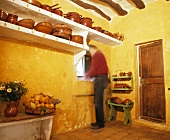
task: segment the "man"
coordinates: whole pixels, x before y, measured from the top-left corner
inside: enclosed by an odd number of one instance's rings
[[[107,86],[108,82],[108,68],[105,57],[104,56],[101,51],[99,51],[95,45],[89,45],[89,51],[92,57],[92,60],[90,68],[88,72],[86,73],[85,78],[87,79],[93,77],[94,79],[94,101],[95,107],[96,119],[96,123],[91,126],[92,129],[99,129],[104,127],[104,109],[103,105],[104,91]]]

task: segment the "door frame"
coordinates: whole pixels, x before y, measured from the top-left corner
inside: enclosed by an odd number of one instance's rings
[[[141,80],[139,74],[139,47],[142,45],[147,44],[151,44],[155,42],[161,41],[163,45],[163,40],[161,39],[157,39],[159,40],[156,40],[145,42],[140,43],[136,44],[135,43],[136,51],[136,66],[137,72],[136,70],[137,80],[137,92],[136,96],[137,94],[137,99],[136,99],[138,104],[137,105],[136,109],[137,109],[136,119],[141,119],[141,116],[140,111],[141,113],[140,106],[141,106],[140,99],[140,82]],[[166,123],[166,119],[165,117],[165,121]],[[166,96],[164,97],[166,98]],[[166,99],[164,100],[166,101]],[[166,114],[165,115],[166,117]]]

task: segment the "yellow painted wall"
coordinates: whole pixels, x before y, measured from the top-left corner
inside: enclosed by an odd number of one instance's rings
[[[139,108],[138,104],[139,94],[138,96],[137,75],[137,53],[136,51],[137,49],[134,44],[150,41],[154,40],[163,39],[164,66],[165,85],[166,103],[166,124],[164,125],[156,125],[157,128],[167,128],[167,126],[169,130],[170,124],[170,112],[169,108],[170,102],[170,91],[168,91],[168,87],[170,87],[170,72],[169,74],[170,68],[170,32],[169,28],[170,20],[170,14],[169,16],[170,8],[170,2],[161,0],[156,1],[158,2],[154,2],[148,5],[147,5],[145,9],[141,10],[136,9],[131,11],[127,16],[114,18],[112,23],[111,30],[112,31],[114,31],[119,32],[124,34],[125,38],[123,42],[123,45],[112,49],[112,56],[110,64],[112,66],[111,68],[112,74],[116,74],[115,72],[116,70],[121,70],[126,72],[130,71],[133,73],[134,79],[133,77],[134,83],[134,91],[129,94],[112,94],[112,96],[117,96],[124,100],[124,99],[128,98],[134,101],[135,101],[135,106],[132,110],[132,116],[133,120],[138,119],[139,111],[138,113]],[[155,127],[154,123],[145,122],[139,122],[148,125],[150,125]],[[123,115],[124,114],[120,113],[118,115],[118,119],[123,119]]]
[[[93,105],[93,96],[77,97],[74,95],[81,94],[88,94],[93,93],[93,83],[89,82],[78,81],[74,64],[74,54],[66,52],[53,49],[40,45],[28,43],[7,38],[2,38],[1,36],[0,41],[0,80],[4,81],[8,79],[11,80],[26,80],[29,93],[25,96],[30,98],[33,94],[44,93],[49,93],[55,97],[61,99],[61,103],[57,105],[56,113],[54,118],[53,125],[52,134],[70,130],[77,128],[83,127],[90,124],[94,120]],[[104,18],[97,17],[92,14],[86,12],[86,10],[80,10],[76,7],[71,4],[66,0],[58,1],[49,1],[41,0],[42,3],[52,5],[58,2],[63,13],[72,12],[77,12],[84,17],[91,17],[94,22],[93,26],[99,26],[99,25],[105,29],[108,29],[109,24]],[[104,53],[107,59],[109,66],[111,55],[111,47],[102,44],[94,41],[90,41],[100,47],[100,48]],[[20,101],[19,112],[24,112],[24,107],[22,104],[26,97],[23,97]],[[2,113],[6,105],[1,103],[0,104],[0,113]],[[109,94],[109,88],[105,91]]]

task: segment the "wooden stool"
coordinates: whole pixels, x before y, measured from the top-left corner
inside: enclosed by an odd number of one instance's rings
[[[118,109],[123,108],[123,110],[122,110],[124,113],[124,125],[128,125],[127,124],[132,122],[131,117],[131,109],[133,108],[134,104],[134,102],[125,103],[127,104],[125,105],[121,104],[117,104],[113,103],[109,100],[108,99],[108,104],[110,108],[110,112],[109,116],[108,121],[115,120],[116,120],[117,112],[117,111],[121,111]]]

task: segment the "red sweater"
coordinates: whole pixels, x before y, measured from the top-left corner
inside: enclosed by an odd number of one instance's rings
[[[108,68],[105,57],[104,56],[100,51],[96,51],[93,56],[92,59],[91,65],[89,71],[87,72],[85,77],[92,77],[98,75],[108,74]]]

